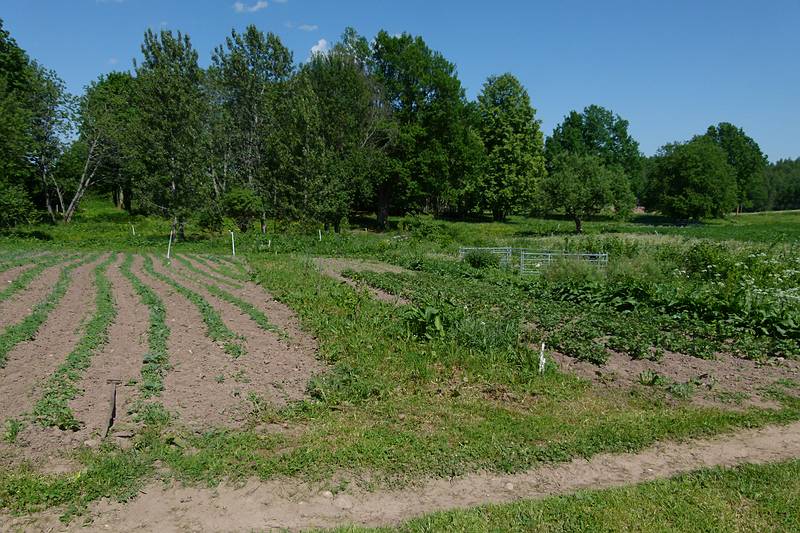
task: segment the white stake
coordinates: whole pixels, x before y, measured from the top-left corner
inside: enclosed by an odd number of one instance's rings
[[[544,372],[546,364],[546,361],[544,353],[545,353],[545,345],[544,341],[541,345],[541,348],[539,356],[539,372],[540,374]]]
[[[319,241],[322,241],[321,229],[318,229]]]
[[[271,239],[269,239],[268,242],[268,249],[272,248],[271,247]]]
[[[132,235],[135,236],[136,236],[135,228],[133,224],[130,224],[132,232]]]
[[[235,247],[234,235],[233,231],[229,231],[229,232],[231,236],[232,254],[235,258],[236,254]]]
[[[173,234],[174,230],[172,228],[171,230],[169,240],[167,255],[167,259],[170,259],[171,251],[171,246],[173,238]]]

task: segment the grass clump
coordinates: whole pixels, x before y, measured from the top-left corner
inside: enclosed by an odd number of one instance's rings
[[[144,357],[141,371],[142,379],[140,386],[141,393],[146,398],[160,395],[164,388],[163,379],[170,367],[167,344],[170,332],[166,322],[166,310],[162,301],[155,292],[143,283],[131,270],[133,259],[132,254],[127,254],[121,266],[121,272],[129,280],[142,303],[149,309],[148,344],[148,350]]]
[[[0,336],[0,368],[4,368],[9,353],[16,345],[33,337],[52,311],[64,296],[70,284],[70,276],[73,270],[82,265],[95,259],[97,255],[91,255],[78,262],[63,266],[58,279],[48,295],[34,306],[32,312],[21,321],[8,327]]]
[[[94,314],[86,326],[83,335],[77,345],[47,382],[41,397],[34,406],[33,415],[38,423],[47,427],[57,427],[63,430],[79,430],[80,424],[67,404],[81,392],[76,385],[91,362],[92,357],[108,342],[108,330],[116,315],[116,308],[110,283],[105,273],[108,267],[116,258],[114,254],[94,268],[94,274],[96,290]]]
[[[238,336],[225,325],[217,311],[199,294],[179,283],[169,276],[160,273],[155,270],[151,257],[144,256],[144,267],[148,274],[172,287],[180,294],[185,297],[196,306],[206,327],[206,334],[211,340],[222,343],[224,352],[234,357],[239,357],[246,354],[245,348],[239,340]]]

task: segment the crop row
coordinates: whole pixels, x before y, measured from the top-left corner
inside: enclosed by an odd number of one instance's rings
[[[58,256],[53,256],[40,259],[35,265],[23,272],[13,280],[4,288],[0,292],[0,302],[5,301],[18,292],[28,287],[34,279],[40,275],[47,268],[63,260],[69,261],[73,256],[65,258]],[[18,260],[19,263],[24,264],[30,263],[30,259]],[[11,268],[18,266],[15,260]]]
[[[75,398],[80,391],[76,385],[82,377],[84,372],[90,366],[92,357],[108,342],[108,330],[116,315],[116,306],[113,297],[111,284],[106,275],[107,267],[117,258],[115,253],[94,268],[94,279],[96,290],[94,313],[85,328],[82,336],[75,347],[46,383],[42,396],[34,406],[33,415],[37,422],[46,427],[57,427],[63,430],[76,430],[80,428],[80,423],[75,417],[69,406],[69,401]]]
[[[143,396],[147,398],[159,395],[164,388],[163,380],[166,373],[170,368],[167,344],[170,332],[166,322],[166,310],[163,302],[153,290],[143,283],[131,270],[133,259],[132,255],[127,254],[121,266],[121,272],[130,282],[141,301],[149,309],[148,346],[148,350],[144,357],[141,373],[142,381],[140,389]]]
[[[33,307],[32,312],[21,321],[8,327],[0,336],[0,368],[5,366],[9,352],[18,344],[33,337],[51,312],[61,300],[69,287],[71,274],[73,270],[80,266],[96,259],[97,255],[90,255],[77,262],[63,266],[58,279],[47,296],[40,301]]]
[[[234,357],[239,357],[245,354],[245,348],[241,343],[238,336],[225,325],[219,314],[201,295],[182,285],[169,276],[163,274],[155,270],[151,257],[144,256],[144,268],[148,274],[170,286],[196,306],[206,327],[206,335],[215,342],[221,342],[226,353]]]

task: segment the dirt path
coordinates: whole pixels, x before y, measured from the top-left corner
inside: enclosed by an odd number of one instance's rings
[[[107,275],[112,285],[113,295],[117,310],[116,318],[109,330],[108,341],[103,350],[92,358],[92,363],[77,387],[85,392],[69,403],[77,420],[85,423],[85,427],[79,432],[83,439],[102,437],[106,427],[110,403],[110,397],[113,385],[108,383],[109,378],[122,381],[117,387],[115,428],[124,428],[129,421],[126,406],[137,397],[143,357],[147,350],[148,309],[141,303],[129,281],[120,273],[119,266],[124,259],[124,255],[120,254],[116,262],[107,269]],[[136,380],[138,384],[128,384],[132,380]]]
[[[341,273],[347,270],[360,271],[404,273],[408,271],[400,267],[386,263],[356,259],[334,258],[315,258],[314,262],[321,272],[325,275],[356,288],[366,287],[375,298],[381,301],[398,305],[406,305],[410,303],[407,299],[401,296],[391,294],[381,290],[358,283],[351,279],[344,277]]]
[[[244,343],[247,353],[235,360],[236,375],[225,375],[226,379],[247,380],[247,388],[272,404],[280,406],[303,397],[309,380],[314,375],[322,371],[323,367],[313,357],[309,357],[301,350],[280,338],[277,334],[263,330],[247,315],[233,305],[209,293],[202,284],[177,274],[181,272],[193,278],[200,278],[178,262],[173,263],[170,270],[158,261],[153,261],[156,271],[170,276],[178,282],[202,296],[217,310],[226,326],[235,333],[244,337]],[[220,287],[227,291],[232,291],[227,287]]]
[[[0,304],[0,331],[13,324],[20,322],[26,316],[31,313],[33,307],[48,294],[59,278],[61,267],[70,261],[48,267],[36,276],[27,287]],[[18,267],[25,271],[35,266],[31,264],[25,267]]]
[[[0,290],[5,289],[7,285],[13,282],[19,275],[33,267],[34,266],[33,262],[28,264],[13,267],[1,272],[0,273]]]
[[[239,489],[225,484],[215,489],[174,487],[152,484],[144,489],[136,499],[125,504],[104,500],[91,505],[88,513],[94,521],[84,528],[81,519],[65,528],[52,512],[36,517],[16,518],[0,515],[0,530],[18,528],[61,531],[244,531],[280,529],[298,530],[354,524],[368,526],[393,525],[430,512],[494,503],[503,503],[569,493],[582,489],[598,489],[615,487],[670,477],[702,468],[734,466],[747,463],[759,464],[800,458],[800,422],[789,425],[770,427],[682,443],[662,443],[635,454],[602,454],[589,460],[577,459],[569,463],[542,467],[516,475],[475,474],[452,480],[432,480],[415,487],[394,491],[366,492],[350,487],[334,496],[317,487],[286,480],[263,482],[252,480]]]

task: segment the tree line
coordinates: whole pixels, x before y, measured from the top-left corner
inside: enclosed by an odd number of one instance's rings
[[[299,65],[277,35],[249,26],[241,33],[234,30],[213,52],[209,66],[203,69],[189,36],[180,32],[147,30],[133,70],[102,75],[79,96],[70,95],[58,75],[27,56],[0,23],[0,224],[6,227],[42,218],[69,224],[88,191],[111,195],[121,209],[167,217],[179,236],[190,218],[211,230],[220,229],[226,217],[244,230],[276,220],[312,221],[335,229],[358,213],[373,212],[382,227],[390,214],[423,213],[464,218],[489,212],[496,221],[513,214],[561,214],[573,219],[579,232],[583,220],[601,212],[625,217],[636,204],[679,218],[718,217],[735,210],[800,208],[800,160],[769,164],[756,142],[735,126],[723,122],[687,142],[667,144],[651,159],[643,156],[624,119],[597,104],[569,113],[546,140],[527,91],[511,73],[489,77],[475,101],[467,100],[455,66],[420,37],[379,32],[371,42],[349,27],[329,51],[314,54]]]

